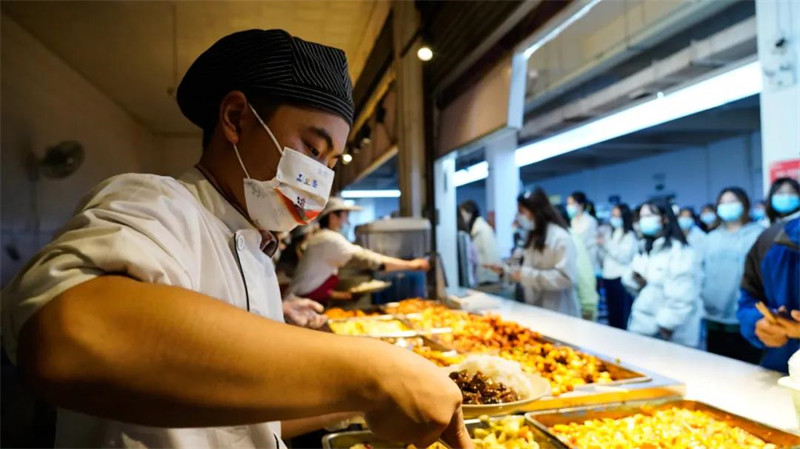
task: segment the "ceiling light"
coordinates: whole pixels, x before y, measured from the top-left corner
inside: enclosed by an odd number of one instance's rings
[[[401,194],[400,190],[394,189],[388,189],[384,190],[344,190],[340,193],[342,198],[399,198]]]
[[[761,66],[757,60],[711,76],[687,86],[681,87],[671,92],[662,92],[654,98],[552,136],[521,147],[515,151],[515,161],[518,168],[625,135],[707,110],[760,93],[762,88]],[[457,187],[488,178],[488,163],[484,161],[455,172],[454,182]]]
[[[353,159],[352,155],[348,154],[350,153],[346,153],[342,155],[342,161],[344,165],[346,165],[350,163]]]
[[[707,110],[757,94],[761,91],[762,83],[760,62],[754,61],[726,71],[713,75],[702,80],[635,105],[545,139],[534,142],[516,150],[515,161],[518,167],[532,164],[576,150]]]
[[[459,187],[474,182],[479,181],[488,177],[488,162],[484,161],[463,169],[456,171],[453,178],[455,187]]]
[[[417,57],[421,60],[426,62],[431,60],[433,56],[433,53],[430,47],[426,45],[424,45],[418,49],[417,53]]]

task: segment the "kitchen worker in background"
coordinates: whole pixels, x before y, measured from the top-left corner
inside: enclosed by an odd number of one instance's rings
[[[281,30],[249,30],[225,36],[203,53],[188,69],[177,91],[177,102],[187,119],[203,129],[203,153],[197,166],[179,179],[146,174],[122,174],[95,186],[57,237],[36,255],[2,293],[3,346],[31,389],[43,399],[59,407],[55,447],[166,447],[189,448],[236,447],[284,448],[281,440],[340,420],[342,413],[363,412],[371,430],[393,440],[412,441],[424,447],[442,436],[454,447],[472,447],[461,417],[461,392],[444,372],[410,351],[368,339],[347,338],[285,325],[280,294],[271,257],[276,245],[275,232],[285,232],[314,219],[326,205],[337,159],[342,155],[353,118],[352,85],[343,51],[296,38]]]
[[[742,335],[755,347],[764,351],[760,364],[766,368],[788,373],[787,361],[800,347],[800,274],[800,210],[774,224],[760,235],[747,255],[741,287],[741,293],[737,315]],[[755,306],[759,302],[763,302],[770,309],[783,312],[787,318],[778,316],[774,321],[762,315]]]
[[[702,257],[703,279],[701,295],[705,311],[705,323],[707,335],[706,346],[709,352],[752,363],[758,363],[762,352],[749,344],[739,332],[739,323],[736,316],[740,285],[742,280],[746,256],[763,229],[759,224],[751,222],[747,212],[750,208],[749,198],[741,188],[731,187],[722,190],[717,199],[717,213],[723,224],[708,235],[703,249],[699,253]]]
[[[570,220],[570,228],[579,235],[582,240],[589,255],[596,272],[599,272],[599,265],[597,244],[598,224],[597,220],[594,215],[592,206],[583,192],[577,191],[571,194],[567,199],[566,209]]]
[[[716,209],[715,205],[709,203],[704,205],[701,209],[700,216],[701,230],[707,233],[715,229],[719,226],[720,222],[716,214]]]
[[[320,230],[312,235],[307,242],[305,251],[298,265],[290,287],[290,291],[304,298],[309,298],[326,305],[330,301],[353,299],[349,292],[336,291],[335,288],[339,281],[338,272],[340,268],[352,261],[366,268],[377,271],[420,270],[425,271],[429,269],[428,260],[420,258],[408,261],[387,256],[366,249],[347,240],[343,232],[349,228],[349,212],[362,209],[357,206],[347,205],[342,198],[332,197],[319,217]]]
[[[485,268],[485,265],[496,265],[500,263],[500,256],[498,250],[496,238],[494,231],[487,221],[481,215],[477,205],[473,200],[463,201],[459,207],[459,213],[467,231],[470,236],[477,255],[477,270],[476,274],[478,284],[484,284],[495,283],[499,281],[498,275],[490,269]]]
[[[772,224],[800,210],[800,185],[797,180],[790,178],[778,178],[771,185],[767,199],[767,216]]]
[[[688,247],[670,206],[659,202],[649,201],[640,207],[639,217],[640,229],[645,238],[645,247],[643,252],[635,256],[631,264],[631,271],[623,277],[623,284],[636,293],[627,330],[692,347],[698,346],[700,337],[701,321],[703,312],[696,281],[693,274],[695,251]]]
[[[523,299],[527,303],[575,317],[581,317],[580,306],[576,296],[577,278],[576,250],[565,222],[550,202],[546,194],[540,187],[533,192],[528,192],[517,197],[518,211],[516,221],[521,229],[527,234],[522,253],[521,267],[509,267],[491,266],[487,267],[505,275],[512,281],[521,284]]]
[[[627,329],[633,299],[622,284],[622,277],[629,272],[631,263],[638,251],[638,243],[633,228],[633,215],[627,204],[622,203],[617,205],[612,209],[609,221],[612,228],[611,236],[607,238],[602,234],[598,236],[599,255],[602,261],[603,284],[605,288],[608,311],[608,319],[609,325],[621,329]]]

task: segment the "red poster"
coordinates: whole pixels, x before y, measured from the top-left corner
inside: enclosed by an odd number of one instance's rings
[[[800,181],[800,159],[790,159],[772,163],[770,166],[770,183],[774,182],[777,178],[786,177],[792,178]]]

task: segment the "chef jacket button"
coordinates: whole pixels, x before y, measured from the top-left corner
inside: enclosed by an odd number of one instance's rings
[[[245,246],[245,240],[243,236],[241,235],[237,235],[236,241],[238,250],[244,250]]]

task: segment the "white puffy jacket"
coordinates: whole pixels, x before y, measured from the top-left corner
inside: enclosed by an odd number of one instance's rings
[[[576,294],[578,275],[576,250],[570,232],[554,224],[549,224],[547,230],[543,251],[538,251],[531,246],[525,250],[520,274],[524,300],[527,303],[575,317],[581,317],[580,307]]]
[[[673,331],[670,341],[684,345],[695,347],[699,345],[701,322],[703,311],[697,284],[694,277],[696,252],[674,239],[668,247],[664,238],[659,238],[654,243],[650,253],[641,253],[635,256],[631,266],[631,271],[623,277],[624,284],[630,289],[638,293],[633,304],[628,330],[650,336],[658,336],[659,327]],[[633,279],[633,272],[640,274],[647,281],[642,289]]]
[[[496,273],[491,270],[484,268],[485,264],[497,265],[501,263],[501,260],[494,231],[486,220],[479,216],[473,224],[470,234],[474,247],[477,253],[477,279],[478,283],[497,282],[499,279]]]

